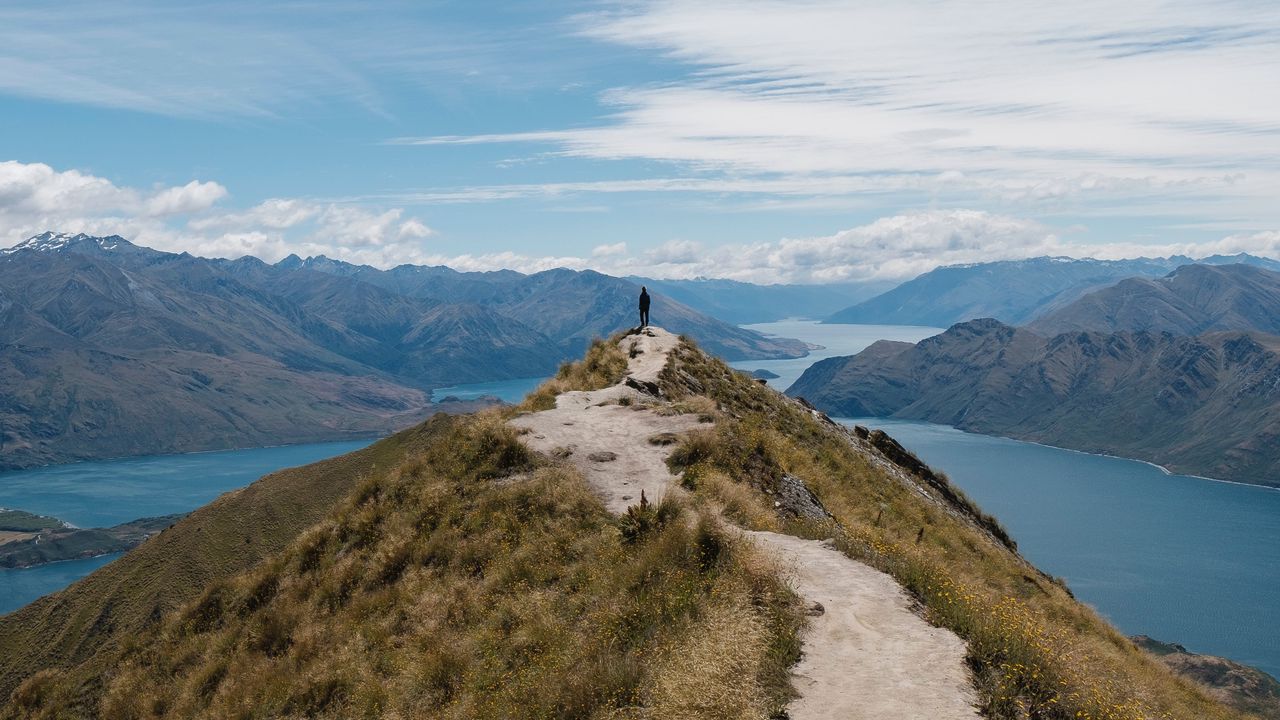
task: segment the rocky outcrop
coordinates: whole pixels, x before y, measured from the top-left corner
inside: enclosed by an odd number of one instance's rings
[[[1255,668],[1221,657],[1192,653],[1179,644],[1162,642],[1143,635],[1131,638],[1138,647],[1155,655],[1174,672],[1195,682],[1208,690],[1217,699],[1240,710],[1268,720],[1280,720],[1280,681],[1270,675]]]

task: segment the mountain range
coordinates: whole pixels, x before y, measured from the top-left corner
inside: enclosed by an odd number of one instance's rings
[[[865,300],[891,289],[898,283],[879,281],[814,285],[783,284],[761,285],[724,279],[661,280],[641,277],[628,277],[634,282],[726,322],[740,324],[774,322],[792,318],[821,319],[851,305]]]
[[[1204,265],[1249,264],[1271,270],[1280,270],[1280,261],[1243,254],[1231,256],[1213,256],[1196,261],[1184,256],[1149,259],[1106,260],[1050,257],[940,267],[904,283],[882,294],[834,313],[824,321],[832,323],[917,325],[943,327],[977,318],[991,317],[1012,325],[1026,324],[1042,315],[1069,304],[1089,293],[1128,278],[1164,276],[1179,267],[1193,263]]]
[[[1194,264],[1181,267],[1162,278],[1130,278],[1087,295],[1075,302],[1044,315],[1029,324],[1028,329],[1046,336],[1081,330],[1108,332],[1126,330],[1192,335],[1218,331],[1235,330],[1280,334],[1280,273],[1244,264],[1220,266]]]
[[[1134,279],[1091,293],[1022,329],[988,318],[964,322],[916,344],[880,341],[855,356],[831,358],[815,364],[787,391],[828,412],[848,416],[888,416],[944,423],[966,430],[1151,461],[1177,471],[1261,484],[1280,485],[1280,339],[1273,334],[1280,311],[1276,300],[1280,274],[1244,265],[1183,267],[1158,280]]]
[[[445,268],[403,266],[387,271],[319,258],[290,258],[272,265],[251,257],[228,261],[162,252],[135,245],[122,238],[50,233],[40,234],[0,254],[0,469],[95,458],[302,442],[386,433],[433,413],[430,389],[447,385],[553,374],[560,362],[579,354],[592,338],[632,324],[637,287],[628,281],[588,271],[461,273]],[[656,296],[653,317],[730,359],[801,357],[808,351],[801,342],[764,336],[720,322],[662,296]]]

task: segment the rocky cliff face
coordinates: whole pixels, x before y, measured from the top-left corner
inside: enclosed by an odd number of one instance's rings
[[[988,319],[962,323],[917,344],[878,343],[857,356],[828,359],[808,370],[789,391],[831,414],[889,416],[950,424],[966,430],[1148,460],[1178,471],[1263,484],[1280,485],[1280,343],[1270,336],[1241,332],[1223,332],[1194,337],[1145,332],[1071,332],[1048,338]]]

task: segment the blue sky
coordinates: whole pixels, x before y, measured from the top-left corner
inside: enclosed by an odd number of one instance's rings
[[[1137,1],[1129,3],[937,2],[537,2],[274,3],[16,2],[0,4],[0,247],[46,229],[122,234],[142,244],[212,256],[320,254],[383,266],[406,262],[533,270],[559,265],[674,277],[721,276],[768,283],[907,278],[939,264],[1049,254],[1112,257],[1245,251],[1280,256],[1280,10],[1266,3]]]

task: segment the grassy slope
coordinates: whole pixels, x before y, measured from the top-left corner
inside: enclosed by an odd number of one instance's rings
[[[202,595],[99,658],[77,669],[37,673],[18,688],[6,712],[14,717],[240,717],[323,716],[763,718],[772,715],[790,696],[787,668],[798,656],[799,604],[767,561],[724,529],[704,508],[672,502],[614,519],[573,470],[530,456],[499,412],[430,421],[420,432],[431,439],[366,476],[327,516],[283,550],[245,573],[208,583]],[[563,369],[559,387],[592,387],[613,382],[626,361],[617,352],[598,345],[584,362]]]
[[[0,698],[8,695],[22,679],[42,668],[64,668],[84,661],[90,669],[107,666],[122,638],[136,634],[156,618],[196,596],[208,583],[239,573],[280,550],[306,528],[318,521],[356,484],[361,474],[396,461],[422,440],[420,430],[409,430],[349,455],[271,474],[243,489],[226,494],[124,556],[64,590],[0,618]]]
[[[954,630],[970,643],[970,658],[989,716],[1001,718],[1227,718],[1239,716],[1162,666],[999,539],[1001,531],[942,477],[934,474],[934,484],[895,465],[871,444],[701,353],[682,347],[664,373],[664,391],[671,396],[705,393],[719,402],[722,413],[715,432],[686,441],[673,458],[686,466],[686,485],[726,506],[729,515],[750,526],[771,530],[778,522],[770,511],[783,472],[801,477],[835,519],[820,524],[784,523],[784,530],[816,537],[833,537],[848,554],[889,572],[920,599],[931,621]]]

